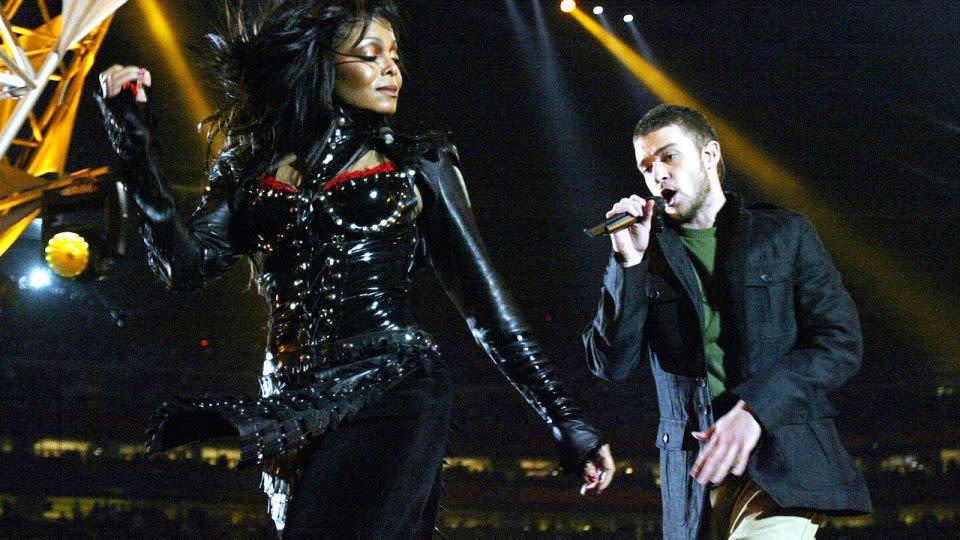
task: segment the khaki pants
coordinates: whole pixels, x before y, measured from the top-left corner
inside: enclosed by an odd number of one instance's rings
[[[823,515],[811,510],[799,509],[783,509],[745,473],[741,478],[730,474],[721,484],[710,490],[711,516],[711,540],[812,540],[823,519]]]

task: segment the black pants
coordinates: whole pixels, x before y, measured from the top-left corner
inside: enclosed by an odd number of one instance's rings
[[[416,373],[363,410],[357,418],[345,423],[309,447],[305,466],[293,486],[283,538],[287,540],[302,538],[345,539],[428,539],[432,536],[440,493],[440,474],[448,436],[451,394],[449,375],[438,362],[429,373]]]

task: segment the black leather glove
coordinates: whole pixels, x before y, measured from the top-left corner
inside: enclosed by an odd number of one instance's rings
[[[427,256],[449,295],[467,321],[475,338],[505,375],[537,412],[552,428],[563,470],[578,473],[585,462],[592,457],[603,444],[601,437],[583,418],[580,410],[575,407],[556,379],[553,364],[530,333],[514,301],[490,262],[476,226],[464,184],[457,167],[457,152],[451,145],[442,145],[427,151],[421,161],[421,167],[433,196],[428,197],[420,220]]]

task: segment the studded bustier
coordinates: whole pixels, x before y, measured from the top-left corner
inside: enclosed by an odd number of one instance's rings
[[[270,317],[266,372],[278,369],[304,370],[322,366],[331,360],[325,350],[329,344],[365,333],[417,329],[407,302],[411,284],[409,277],[419,240],[416,224],[419,201],[412,171],[398,170],[389,162],[385,166],[355,174],[343,174],[332,180],[312,179],[319,191],[313,201],[315,215],[302,228],[296,225],[298,205],[302,203],[303,192],[266,176],[246,190],[252,229],[264,254],[257,282],[268,300]]]
[[[426,258],[482,348],[541,417],[552,427],[563,467],[575,471],[603,442],[557,383],[553,364],[538,345],[490,261],[478,232],[457,163],[457,153],[450,144],[394,137],[382,122],[345,114],[333,119],[320,144],[320,157],[298,186],[283,185],[267,177],[239,183],[237,189],[212,189],[188,227],[180,223],[151,149],[150,133],[129,91],[100,102],[111,139],[118,150],[121,173],[142,214],[149,258],[156,273],[171,287],[194,288],[223,272],[239,255],[251,255],[261,262],[259,281],[271,309],[266,371],[319,373],[333,364],[350,368],[371,362],[369,356],[349,354],[350,336],[373,336],[382,331],[393,337],[377,341],[385,345],[412,339],[423,351],[434,346],[417,330],[406,303],[411,283],[408,276],[416,257]],[[343,411],[342,404],[318,413],[310,412],[343,395],[312,384],[269,389],[270,402],[215,403],[221,414],[243,437],[245,430],[265,431],[260,417],[240,425],[236,411],[264,410],[271,418],[328,419],[331,411]],[[369,149],[379,151],[397,168],[354,177],[336,177]],[[409,356],[403,347],[377,357],[396,372],[407,368],[394,360]],[[154,438],[152,450],[162,450],[185,441],[172,435],[168,440]],[[214,402],[192,403],[193,412],[164,413],[164,418],[187,417]],[[379,390],[372,382],[354,401],[360,403]],[[298,432],[302,426],[292,421],[268,428]],[[386,380],[381,374],[370,380]]]

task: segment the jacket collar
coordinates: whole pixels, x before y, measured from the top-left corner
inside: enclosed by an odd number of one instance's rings
[[[718,249],[717,253],[718,261],[716,272],[725,282],[728,298],[735,299],[741,297],[745,270],[746,248],[749,244],[750,226],[750,216],[737,193],[729,191],[725,192],[726,202],[719,212],[716,220]],[[704,315],[702,309],[702,293],[699,287],[693,266],[680,238],[679,225],[668,220],[662,232],[656,234],[656,239],[664,258],[682,285],[689,298],[694,305],[702,325]]]
[[[726,193],[727,203],[718,215],[717,232],[717,258],[717,271],[724,285],[721,289],[725,297],[722,302],[728,307],[727,316],[733,318],[733,327],[742,329],[745,317],[744,308],[742,301],[747,270],[747,259],[749,248],[752,244],[752,217],[743,204],[742,200],[736,193]]]

